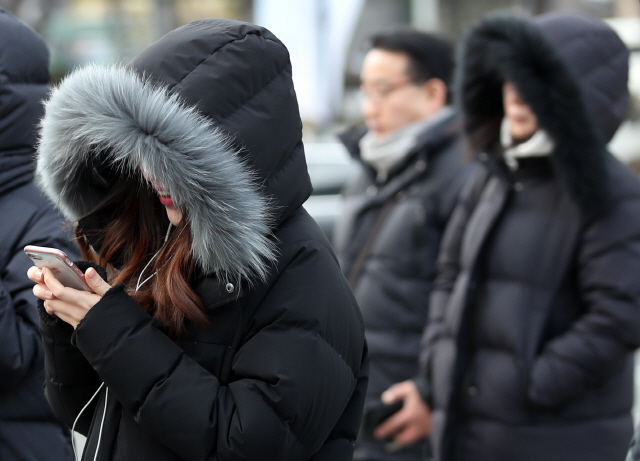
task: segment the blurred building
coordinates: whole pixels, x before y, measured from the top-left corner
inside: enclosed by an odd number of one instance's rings
[[[72,68],[87,62],[126,62],[151,43],[175,27],[203,17],[227,17],[264,25],[280,37],[290,50],[294,71],[294,81],[308,138],[330,136],[337,126],[355,123],[360,120],[360,102],[358,96],[360,66],[367,48],[367,38],[376,32],[408,23],[423,30],[437,31],[455,39],[460,37],[466,25],[483,14],[498,9],[517,9],[536,14],[555,10],[572,11],[600,18],[627,18],[627,24],[620,20],[614,25],[619,30],[640,32],[640,1],[633,0],[125,0],[0,0],[0,5],[8,8],[44,35],[52,49],[51,71],[55,81]],[[632,115],[640,116],[640,48],[633,57],[631,87],[637,95]],[[633,43],[632,32],[625,34],[631,47]]]
[[[628,23],[618,22],[614,25],[618,31],[635,29],[640,35],[640,2],[636,0],[399,0],[309,0],[293,2],[286,0],[254,0],[253,17],[254,21],[271,29],[287,44],[292,55],[295,81],[302,113],[310,134],[324,140],[324,135],[331,136],[337,127],[360,121],[359,74],[361,64],[368,47],[367,40],[371,35],[382,30],[408,24],[424,30],[436,31],[455,39],[459,38],[468,24],[478,17],[497,9],[512,9],[537,14],[553,11],[568,11],[599,18],[625,18]],[[640,113],[640,49],[632,58],[631,86],[635,93],[633,114]],[[624,141],[625,146],[623,150],[629,150],[630,144]],[[640,156],[640,147],[634,147],[638,156]],[[627,40],[628,45],[633,48],[633,40]]]

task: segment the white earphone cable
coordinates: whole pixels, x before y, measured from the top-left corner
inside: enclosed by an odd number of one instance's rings
[[[141,279],[145,271],[157,256],[167,242],[169,237],[172,226],[172,224],[169,224],[163,245],[149,261],[142,270],[139,276],[136,288],[136,293],[140,287],[154,276],[155,276],[157,272],[155,272],[141,282]],[[82,414],[98,394],[104,386],[104,382],[103,382],[90,399],[80,411],[77,416],[72,426],[72,446],[74,454],[74,458],[76,461],[80,461],[77,452],[73,435],[76,424]],[[100,424],[98,439],[94,456],[94,461],[96,461],[100,445],[103,428],[105,420],[108,400],[108,386],[105,389],[105,401],[102,418]],[[183,228],[180,233],[182,233]]]
[[[103,427],[106,415],[107,406],[108,400],[108,387],[106,387],[105,390],[105,401],[103,413],[99,431],[98,439],[95,451],[94,457],[94,461],[96,461],[100,445]]]
[[[144,284],[156,275],[157,271],[152,274],[145,279],[141,282],[143,275],[152,262],[153,262],[160,252],[164,247],[168,240],[172,226],[172,224],[170,223],[165,236],[164,241],[161,247],[153,256],[144,267],[141,272],[138,278],[135,291],[136,293],[140,288]]]
[[[79,461],[79,460],[75,444],[75,440],[73,434],[75,431],[75,427],[79,419],[82,414],[91,403],[101,390],[104,386],[104,381],[98,388],[93,395],[85,405],[80,411],[74,421],[72,428],[72,446],[74,454],[74,460]],[[105,413],[106,411],[106,400],[105,402]]]

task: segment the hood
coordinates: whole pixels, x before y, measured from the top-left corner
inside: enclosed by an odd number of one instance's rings
[[[584,208],[603,206],[607,202],[609,184],[606,169],[606,144],[612,137],[626,116],[629,99],[627,84],[629,51],[610,26],[598,20],[567,14],[550,14],[532,18],[501,14],[486,17],[471,28],[464,40],[457,82],[457,89],[473,148],[483,148],[499,139],[499,121],[503,117],[502,98],[502,83],[507,80],[511,81],[538,118],[539,125],[549,133],[556,145],[551,157],[555,172],[576,202]]]
[[[43,39],[31,29],[6,10],[0,8],[0,194],[32,180],[34,165],[34,156],[38,122],[43,113],[42,101],[46,98],[49,88],[49,76],[48,67],[49,56],[47,47]]]
[[[274,256],[273,229],[304,202],[311,191],[301,139],[301,122],[291,76],[289,57],[285,46],[266,29],[232,20],[212,19],[198,21],[177,29],[161,39],[124,67],[87,66],[72,73],[52,92],[41,127],[37,172],[40,185],[70,219],[78,219],[99,204],[105,196],[105,182],[115,174],[144,170],[146,174],[169,190],[177,207],[185,211],[192,230],[193,255],[199,268],[205,275],[213,272],[233,278],[265,277],[265,262]]]

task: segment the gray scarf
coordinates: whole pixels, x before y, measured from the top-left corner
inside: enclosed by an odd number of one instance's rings
[[[360,151],[362,160],[376,170],[378,182],[385,182],[391,169],[405,158],[414,149],[420,135],[436,123],[450,114],[453,109],[447,106],[441,110],[432,117],[414,122],[397,129],[380,139],[376,139],[374,133],[368,131],[359,142]]]

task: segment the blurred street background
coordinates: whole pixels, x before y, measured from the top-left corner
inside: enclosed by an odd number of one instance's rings
[[[206,17],[226,17],[255,23],[267,27],[287,45],[291,55],[294,81],[304,125],[304,136],[311,176],[316,192],[307,204],[310,211],[328,233],[340,205],[339,190],[352,172],[352,165],[334,135],[347,126],[360,123],[359,72],[367,46],[366,40],[371,34],[401,25],[411,25],[426,31],[436,31],[458,40],[470,22],[486,13],[499,9],[519,10],[534,14],[555,11],[571,11],[606,20],[615,28],[632,52],[629,86],[634,97],[627,120],[610,144],[612,152],[640,173],[640,0],[634,0],[8,0],[0,0],[0,6],[8,9],[40,33],[50,45],[52,78],[55,83],[72,69],[87,63],[125,63],[157,39],[178,26]],[[640,386],[640,367],[636,381]]]
[[[307,142],[332,141],[337,129],[360,121],[359,70],[366,49],[366,39],[373,33],[400,25],[409,24],[424,30],[437,31],[455,39],[460,38],[469,22],[488,12],[498,9],[515,9],[535,14],[553,11],[573,11],[609,21],[634,51],[630,83],[635,96],[634,105],[630,113],[631,122],[638,122],[640,115],[640,2],[636,0],[294,0],[0,0],[0,5],[10,10],[44,36],[52,49],[51,72],[55,82],[71,69],[88,62],[109,63],[126,62],[161,36],[180,25],[205,17],[227,17],[263,25],[275,33],[289,48],[292,59],[295,84]],[[629,160],[640,156],[640,142],[627,142],[639,130],[629,122],[611,144],[617,154]]]

